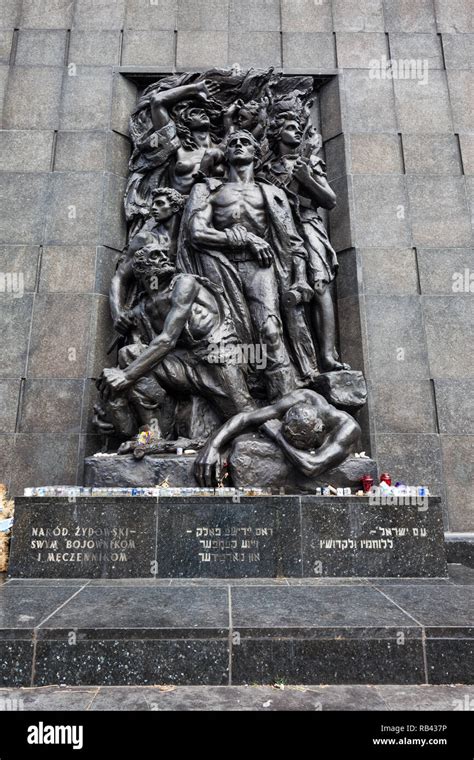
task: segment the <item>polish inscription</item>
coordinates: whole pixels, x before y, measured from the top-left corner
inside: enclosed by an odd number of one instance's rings
[[[71,528],[60,526],[47,527],[37,526],[31,526],[30,547],[33,551],[37,562],[56,563],[95,563],[108,561],[113,562],[127,563],[133,550],[137,549],[136,538],[136,531],[128,527],[105,527],[79,526]]]

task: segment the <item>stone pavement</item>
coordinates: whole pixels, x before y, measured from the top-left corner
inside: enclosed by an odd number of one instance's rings
[[[429,711],[457,711],[474,709],[474,687],[461,685],[379,686],[354,685],[340,686],[302,686],[298,685],[258,686],[241,686],[89,687],[45,687],[14,689],[0,689],[0,710],[51,711],[67,711],[71,710],[88,711],[126,710],[135,711],[309,711],[397,711],[404,710]]]

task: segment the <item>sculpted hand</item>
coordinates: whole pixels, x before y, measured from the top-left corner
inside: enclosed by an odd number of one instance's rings
[[[94,407],[93,425],[100,433],[109,435],[114,433],[114,425],[106,419],[106,414],[104,410],[98,403]]]
[[[302,301],[308,303],[312,300],[314,293],[313,288],[303,279],[299,279],[294,282],[291,289],[296,289],[301,295]]]
[[[197,94],[200,99],[207,101],[219,92],[220,88],[218,83],[208,79],[204,80],[205,81],[197,83]]]
[[[295,163],[293,169],[293,175],[296,179],[304,184],[306,182],[312,179],[311,171],[308,166],[306,162],[299,158]]]
[[[240,249],[246,246],[248,241],[248,234],[247,230],[245,226],[238,224],[236,224],[231,227],[226,229],[226,235],[231,248]]]
[[[238,110],[244,105],[243,101],[240,99],[238,99],[233,102],[230,105],[226,110],[225,114],[230,117],[233,117]]]
[[[104,377],[105,382],[112,388],[116,391],[123,391],[129,388],[134,383],[128,379],[125,373],[122,369],[116,368],[105,368],[102,373]]]
[[[322,295],[325,291],[327,287],[327,283],[326,283],[322,280],[319,279],[314,281],[314,289],[315,293]]]
[[[133,453],[136,443],[136,441],[132,440],[127,440],[129,441],[122,442],[119,447],[117,451],[117,453],[121,455],[124,454]]]
[[[248,233],[248,245],[249,249],[257,261],[260,267],[267,267],[271,266],[273,258],[273,253],[269,244],[265,240],[252,233]]]
[[[194,468],[195,476],[200,486],[212,487],[220,481],[222,469],[221,455],[217,449],[208,443],[201,450],[195,459]]]
[[[225,116],[230,118],[231,119],[234,115],[237,110],[238,106],[237,107],[237,102],[233,102],[226,110],[225,112]]]
[[[120,313],[116,320],[114,322],[114,328],[119,334],[125,335],[131,330],[134,325],[134,318],[133,313],[129,310],[124,309]]]

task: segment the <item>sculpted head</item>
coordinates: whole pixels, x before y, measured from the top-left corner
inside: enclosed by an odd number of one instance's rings
[[[155,220],[159,222],[168,220],[175,214],[182,210],[185,203],[185,199],[183,195],[174,189],[165,187],[160,187],[153,190],[152,195],[152,203],[150,211]]]
[[[187,150],[194,150],[200,146],[195,139],[195,133],[209,133],[213,141],[216,142],[216,136],[213,132],[213,122],[215,124],[217,116],[217,106],[215,106],[209,101],[205,104],[196,100],[184,100],[177,103],[171,110],[172,116],[183,148]]]
[[[283,419],[282,430],[283,435],[290,445],[302,450],[308,450],[320,447],[324,440],[325,436],[325,427],[315,408],[309,404],[300,403],[293,406],[287,411]]]
[[[182,100],[173,108],[173,114],[178,128],[184,128],[191,132],[195,130],[209,130],[210,126],[210,120],[208,112],[202,105],[195,101],[191,100]]]
[[[205,109],[197,105],[190,105],[183,114],[183,120],[186,125],[191,131],[198,130],[205,130],[210,128],[210,119]]]
[[[249,130],[257,125],[260,111],[260,105],[257,101],[253,100],[242,105],[237,114],[235,121],[238,127],[241,129]]]
[[[148,282],[153,277],[157,284],[159,279],[173,274],[174,268],[168,256],[168,248],[165,246],[161,246],[156,240],[140,248],[134,252],[132,260],[132,267],[133,273],[137,279],[143,282]]]
[[[295,119],[289,119],[284,121],[280,130],[279,139],[283,144],[297,148],[301,143],[302,137],[302,133],[299,122]]]
[[[294,114],[288,113],[283,113],[272,119],[268,132],[268,137],[271,144],[275,145],[279,143],[294,149],[295,151],[300,147],[302,139],[302,130],[300,121]]]
[[[224,154],[227,162],[231,165],[243,165],[253,163],[256,158],[260,158],[260,149],[257,141],[251,132],[242,129],[229,133],[225,139],[224,144]]]

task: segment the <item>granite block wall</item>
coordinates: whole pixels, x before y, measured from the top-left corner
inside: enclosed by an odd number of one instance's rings
[[[342,357],[367,374],[371,401],[364,415],[365,443],[384,468],[412,482],[423,482],[444,498],[447,528],[454,531],[474,530],[473,475],[473,279],[472,192],[474,165],[472,124],[474,35],[471,0],[126,0],[0,0],[0,93],[2,112],[0,271],[0,319],[2,339],[0,370],[0,477],[18,494],[25,485],[81,482],[83,456],[99,448],[89,421],[94,395],[94,380],[103,363],[111,336],[106,289],[125,235],[121,206],[130,147],[127,135],[128,113],[135,103],[138,72],[164,72],[238,64],[328,75],[320,93],[321,129],[330,179],[339,197],[338,207],[329,215],[330,234],[340,257],[338,308]],[[399,70],[404,61],[413,61],[410,69]]]

